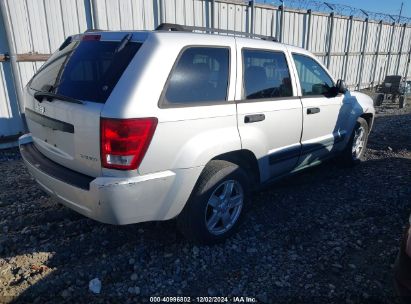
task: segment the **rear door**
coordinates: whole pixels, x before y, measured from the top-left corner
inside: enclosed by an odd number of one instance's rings
[[[343,94],[336,94],[334,88],[335,84],[333,80],[326,70],[317,60],[305,54],[293,53],[292,55],[295,65],[299,81],[301,93],[301,99],[303,106],[303,129],[301,141],[302,147],[302,151],[298,167],[303,167],[309,164],[317,162],[331,154],[329,153],[340,149],[339,143],[343,143],[343,140],[346,135],[346,130],[343,129],[345,116],[341,110],[344,96]]]
[[[237,39],[237,55],[239,71],[237,94],[242,97],[237,99],[238,127],[242,143],[242,148],[254,152],[259,162],[262,181],[289,172],[296,166],[301,148],[300,141],[302,126],[302,107],[300,99],[296,94],[296,88],[291,76],[289,65],[289,56],[284,46],[275,44],[268,48],[268,43],[263,43],[265,47],[251,49],[249,39]]]
[[[96,34],[79,36],[75,39],[69,38],[60,48],[43,66],[26,87],[26,117],[29,130],[32,134],[35,145],[39,151],[52,160],[66,167],[91,176],[97,176],[101,174],[100,148],[100,114],[108,97],[132,59],[140,47],[142,43],[132,41],[126,33],[119,33],[116,40],[111,33],[110,40],[105,40],[104,35]]]

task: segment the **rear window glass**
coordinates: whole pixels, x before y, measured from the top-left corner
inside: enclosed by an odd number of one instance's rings
[[[84,40],[82,41],[73,41],[61,51],[57,51],[32,79],[29,85],[32,89],[39,91],[46,91],[82,100],[105,103],[124,71],[140,47],[141,43],[130,42],[123,48],[117,49],[121,41],[104,41]]]
[[[181,54],[175,67],[171,73],[165,96],[166,102],[173,104],[178,104],[201,103],[215,101],[225,101],[227,96],[229,68],[229,48],[201,47],[190,47]]]

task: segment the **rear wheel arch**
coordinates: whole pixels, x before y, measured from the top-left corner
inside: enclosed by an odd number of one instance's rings
[[[205,167],[196,183],[195,187],[183,209],[176,219],[178,228],[186,238],[194,242],[202,244],[212,244],[223,240],[233,234],[238,227],[243,213],[242,209],[246,206],[250,191],[248,178],[245,170],[234,163],[224,160],[216,159],[209,162]],[[228,184],[232,184],[231,190],[225,190]],[[217,192],[216,196],[217,200],[210,198]],[[218,231],[213,230],[217,224],[218,226]],[[234,189],[234,197],[231,195]]]
[[[260,171],[257,158],[251,150],[241,149],[243,150],[238,150],[225,153],[213,157],[210,161],[217,160],[222,160],[227,161],[233,163],[237,165],[246,171],[250,178],[251,185],[254,186],[259,184],[261,179],[260,178]]]

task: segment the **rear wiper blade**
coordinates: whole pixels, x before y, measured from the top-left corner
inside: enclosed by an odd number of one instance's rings
[[[125,46],[129,43],[132,37],[132,34],[128,34],[124,36],[115,50],[114,54],[115,53],[117,53],[123,50]]]
[[[45,97],[50,103],[54,99],[56,99],[73,103],[80,104],[84,104],[83,102],[77,99],[70,97],[54,93],[44,91],[40,91],[35,93],[34,92],[34,97],[37,101],[42,102]]]

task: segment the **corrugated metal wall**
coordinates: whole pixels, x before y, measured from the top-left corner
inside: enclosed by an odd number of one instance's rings
[[[331,14],[295,10],[234,0],[51,0],[1,0],[0,5],[1,10],[0,29],[0,54],[10,54],[10,59],[0,55],[0,148],[2,144],[1,137],[9,137],[24,131],[21,115],[23,109],[22,88],[42,64],[49,54],[55,50],[67,36],[93,28],[108,30],[133,30],[152,29],[164,22],[224,29],[278,37],[282,42],[308,49],[317,55],[337,78],[344,78],[349,86],[357,89],[375,85],[387,74],[406,74],[411,46],[411,26],[400,24],[389,24],[371,20],[363,20]]]
[[[25,130],[21,119],[19,105],[16,95],[16,90],[13,77],[12,69],[10,61],[1,60],[0,65],[0,137],[5,136],[3,147],[8,147],[14,139],[13,135],[21,133]],[[9,52],[7,41],[5,28],[0,26],[0,54],[5,54]],[[2,16],[0,14],[0,24],[3,24]]]

